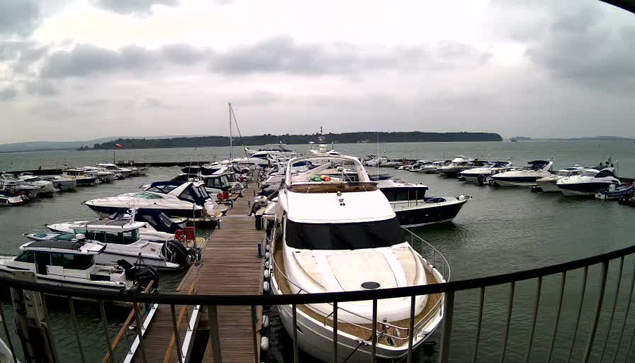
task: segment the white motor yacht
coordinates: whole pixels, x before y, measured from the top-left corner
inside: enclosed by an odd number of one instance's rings
[[[97,166],[106,170],[120,175],[124,178],[130,177],[133,172],[132,169],[126,168],[122,168],[112,163],[98,163]]]
[[[551,175],[550,171],[554,162],[548,160],[536,160],[528,162],[527,166],[521,169],[502,172],[491,176],[492,184],[496,186],[511,186],[528,187],[535,186],[537,180]]]
[[[446,161],[439,160],[429,163],[431,164],[424,165],[415,172],[418,172],[428,174],[432,174],[439,173],[440,168],[450,163],[452,161]]]
[[[464,178],[467,182],[474,182],[480,184],[484,184],[487,180],[487,178],[500,172],[510,170],[512,167],[512,161],[491,161],[488,166],[474,168],[465,170],[460,173],[460,177]]]
[[[98,265],[95,260],[106,246],[98,243],[87,243],[79,241],[33,241],[20,246],[21,253],[17,256],[0,256],[0,274],[12,277],[16,273],[25,271],[34,273],[37,283],[66,287],[82,288],[87,290],[128,291],[142,289],[152,280],[159,281],[154,269],[147,267],[135,267],[123,261],[117,266]]]
[[[586,169],[576,165],[576,166],[559,170],[554,174],[541,178],[536,181],[536,185],[535,190],[549,193],[556,192],[562,192],[556,185],[557,181],[566,177],[577,175],[579,175]]]
[[[445,282],[445,278],[408,244],[393,209],[385,196],[370,179],[359,159],[346,156],[320,157],[313,165],[320,165],[304,172],[294,172],[294,164],[312,162],[312,157],[289,160],[284,187],[279,190],[276,215],[277,220],[270,235],[273,241],[274,270],[272,274],[272,290],[274,294],[293,294],[339,292],[405,287]],[[338,303],[338,361],[359,362],[370,362],[371,346],[359,342],[368,342],[374,328],[372,322],[373,301],[357,301]],[[382,328],[378,330],[377,357],[389,360],[400,360],[408,351],[411,298],[378,299],[377,316]],[[320,304],[298,305],[297,310],[298,346],[304,351],[323,361],[331,360],[333,345],[332,304]],[[442,294],[416,297],[413,345],[415,349],[430,335],[441,322],[443,315]],[[279,310],[284,327],[290,335],[294,334],[291,305],[279,305]]]
[[[189,266],[191,261],[190,254],[182,244],[172,239],[167,239],[162,241],[155,239],[151,240],[140,237],[140,228],[145,227],[145,223],[125,220],[113,220],[106,222],[102,220],[74,227],[72,233],[46,233],[46,232],[26,234],[27,238],[38,241],[48,241],[53,242],[71,240],[76,241],[85,238],[92,242],[101,242],[106,246],[94,260],[99,264],[116,265],[119,260],[123,259],[133,265],[151,266],[163,270],[177,270]]]
[[[101,183],[110,183],[117,179],[117,175],[116,173],[101,167],[85,166],[82,169],[89,175],[96,176]]]
[[[202,182],[189,181],[184,183],[169,181],[165,182],[156,182],[146,187],[144,191],[133,193],[128,193],[113,197],[100,198],[82,202],[100,215],[110,215],[120,212],[125,212],[130,209],[136,209],[140,213],[160,211],[171,217],[183,217],[200,222],[217,220],[222,211],[207,193]]]
[[[32,185],[35,187],[39,188],[38,196],[52,196],[56,191],[56,190],[52,182],[44,179],[38,176],[33,175],[29,174],[21,174],[18,178],[19,181],[28,184]]]
[[[557,181],[556,185],[562,192],[566,196],[587,196],[594,195],[595,193],[608,188],[612,185],[617,186],[621,183],[614,173],[614,168],[610,167],[601,170],[591,169],[587,169],[579,175],[572,176],[563,178]]]
[[[52,183],[55,189],[61,192],[72,191],[76,189],[77,185],[77,181],[74,179],[67,178],[59,175],[55,176],[48,175],[50,176],[41,176],[42,179],[49,181]]]
[[[453,159],[450,164],[442,166],[438,169],[440,173],[446,176],[451,177],[457,177],[460,172],[476,167],[482,167],[488,164],[487,162],[483,162],[476,160],[469,159],[462,155],[459,155]]]

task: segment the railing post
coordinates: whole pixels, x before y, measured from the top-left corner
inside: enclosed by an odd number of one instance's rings
[[[633,291],[635,286],[635,261],[633,267],[631,283],[628,295],[629,298],[627,303],[623,321],[621,327],[618,341],[613,357],[611,361],[616,363],[617,357],[623,336],[625,328],[628,318],[630,310],[630,307],[633,295]],[[632,335],[635,336],[635,334]]]
[[[103,300],[99,300],[101,319],[102,317],[102,323],[104,330],[104,334],[106,338],[106,342],[108,346],[108,357],[107,361],[113,362],[114,363],[115,359],[113,350],[112,345],[108,331],[108,323]]]
[[[3,328],[5,335],[7,338],[7,343],[11,353],[13,362],[18,363],[17,357],[12,341],[9,331],[8,327],[2,306],[0,306],[0,319],[2,322]]]
[[[220,339],[218,321],[217,306],[211,304],[208,308],[208,316],[210,331],[210,341],[212,349],[212,355],[215,363],[222,363],[222,359]],[[189,326],[189,320],[188,323]]]
[[[571,345],[567,360],[570,363],[573,350],[575,346],[576,338],[583,306],[585,292],[586,290],[586,284],[588,276],[588,266],[584,266],[584,271],[580,301],[576,319],[575,327]]]
[[[525,363],[529,363],[530,361],[531,352],[533,344],[533,339],[535,334],[535,330],[538,313],[541,294],[542,276],[538,277],[536,289],[536,294],[533,313],[533,317],[531,329],[528,346],[525,361]]]
[[[334,300],[333,307],[333,325],[332,323],[333,331],[333,363],[338,363],[338,302]]]
[[[609,261],[603,261],[602,264],[602,269],[600,290],[597,301],[596,306],[596,310],[591,330],[590,335],[584,355],[583,359],[584,363],[588,363],[593,346],[595,335],[599,322],[605,289],[606,287],[606,282],[607,278]]]
[[[171,317],[173,330],[178,358],[177,360],[179,363],[183,363],[183,357],[180,338],[178,329],[179,329],[177,322],[176,314],[175,309],[175,305],[170,303]],[[189,308],[186,305],[185,309]],[[189,320],[187,323],[189,326]]]
[[[86,361],[83,349],[80,338],[79,330],[76,316],[74,306],[74,304],[71,296],[68,296],[69,310],[70,308],[71,317],[74,329],[76,339],[78,346],[79,351],[81,360],[82,362],[86,362]]]
[[[505,331],[503,341],[502,351],[500,361],[502,363],[504,363],[506,352],[506,347],[508,342],[510,326],[511,319],[513,308],[513,304],[515,289],[515,281],[512,281],[510,285],[510,294],[508,306],[507,316],[505,326]]]
[[[371,358],[371,362],[374,363],[376,362],[377,336],[377,323],[378,319],[377,314],[377,306],[378,302],[377,299],[373,299],[372,302],[372,341]]]
[[[135,315],[135,320],[137,333],[139,340],[139,346],[141,349],[143,363],[147,363],[147,360],[145,348],[145,344],[143,340],[143,322],[140,317],[139,308],[138,303],[135,302],[133,306],[134,311]]]
[[[292,317],[293,337],[292,335],[293,341],[293,345],[294,363],[298,363],[299,361],[299,350],[298,346],[297,327],[297,308],[296,304],[292,304]]]
[[[476,331],[475,344],[473,354],[472,363],[476,363],[478,354],[480,339],[481,330],[482,324],[482,316],[483,312],[484,300],[485,287],[481,287],[479,297],[479,303],[477,319],[477,327]]]
[[[408,344],[407,363],[413,363],[413,346],[414,332],[415,314],[416,296],[412,294],[411,298],[410,317],[409,323]]]
[[[254,362],[259,362],[259,356],[260,346],[258,342],[257,335],[257,306],[253,305],[251,307],[252,333],[252,336],[254,348]]]
[[[615,295],[613,306],[612,308],[608,326],[607,331],[606,339],[604,341],[599,362],[602,362],[610,335],[612,325],[615,314],[616,307],[618,302],[619,295],[621,284],[622,275],[623,271],[624,258],[623,255],[620,259],[618,274],[618,278]]]
[[[439,359],[439,363],[447,363],[449,360],[451,334],[453,319],[454,297],[455,291],[449,291],[445,293],[444,320],[441,341],[441,345]]]
[[[564,271],[561,276],[561,286],[560,290],[558,306],[556,315],[555,322],[554,330],[550,346],[548,358],[547,363],[551,362],[553,352],[555,345],[561,312],[562,310],[563,300],[565,289],[566,275],[566,271]]]

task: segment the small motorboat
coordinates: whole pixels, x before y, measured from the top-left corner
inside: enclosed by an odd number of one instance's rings
[[[13,174],[5,174],[0,174],[0,190],[8,193],[12,195],[24,195],[30,200],[35,198],[39,194],[41,187],[18,180]]]
[[[88,166],[84,166],[82,169],[89,175],[96,176],[101,183],[110,183],[117,179],[117,174],[104,168],[98,167]]]
[[[63,177],[68,179],[72,179],[76,181],[77,186],[92,186],[96,185],[100,183],[98,176],[92,174],[82,169],[76,169],[68,168],[68,169],[63,170],[62,178]]]
[[[132,221],[114,220],[106,223],[99,221],[82,225],[72,229],[73,233],[45,233],[47,232],[24,234],[30,240],[55,242],[60,241],[89,241],[93,243],[100,242],[106,246],[94,259],[99,264],[116,265],[121,258],[133,265],[151,266],[161,270],[177,270],[189,266],[192,260],[192,254],[179,242],[172,239],[162,240],[141,238],[139,229],[146,223]]]
[[[33,186],[39,188],[38,196],[52,196],[56,191],[55,187],[54,187],[53,183],[38,176],[26,173],[22,173],[17,179],[20,181]]]
[[[573,167],[567,168],[559,170],[554,174],[536,180],[536,186],[532,187],[532,191],[553,192],[562,192],[556,185],[557,181],[564,178],[581,174],[585,169],[579,166],[575,166]]]
[[[428,187],[422,184],[416,184],[390,180],[382,180],[378,182],[378,186],[390,203],[402,227],[408,228],[448,222],[452,221],[471,197],[463,195],[456,197],[425,197]]]
[[[78,241],[32,241],[20,246],[21,253],[16,256],[0,256],[0,274],[12,277],[16,271],[28,271],[33,272],[37,283],[48,284],[64,287],[80,288],[89,290],[112,291],[124,292],[142,290],[152,281],[158,282],[158,276],[155,268],[135,266],[123,260],[115,266],[97,264],[95,260],[105,248],[104,244],[93,243]]]
[[[618,180],[614,173],[614,168],[609,167],[601,170],[593,169],[587,169],[578,175],[568,177],[558,180],[556,184],[565,196],[590,196],[601,190],[605,190],[612,185],[616,186],[622,183]]]
[[[30,199],[24,194],[19,194],[15,195],[11,193],[4,191],[0,191],[0,206],[15,206],[24,204],[30,201]]]
[[[434,161],[429,164],[424,165],[417,170],[413,171],[428,174],[432,174],[439,173],[440,168],[441,168],[446,165],[448,165],[452,162],[449,160],[445,161],[439,160],[435,161]]]
[[[606,189],[602,190],[595,193],[595,198],[602,200],[619,200],[628,196],[633,195],[635,191],[635,187],[633,183],[626,183],[618,185],[612,184]]]
[[[113,173],[118,174],[125,178],[129,177],[133,173],[132,169],[126,168],[122,168],[116,165],[117,164],[107,163],[98,163],[97,166]]]
[[[59,192],[63,192],[72,191],[76,189],[77,185],[77,181],[74,179],[72,179],[61,176],[41,176],[42,179],[49,181],[53,184],[54,188]]]

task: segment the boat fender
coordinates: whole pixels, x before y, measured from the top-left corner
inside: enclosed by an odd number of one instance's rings
[[[269,319],[268,315],[263,315],[262,319],[262,323],[264,328],[268,328],[269,326]]]
[[[261,338],[261,349],[264,351],[268,351],[269,347],[269,340],[267,336]]]
[[[265,281],[263,284],[263,290],[266,292],[270,291],[269,290],[269,282]]]
[[[270,257],[270,253],[269,252],[265,252],[265,259],[267,259],[267,261]]]
[[[264,271],[264,278],[267,279],[268,279],[270,275],[270,271],[267,269],[265,270]]]

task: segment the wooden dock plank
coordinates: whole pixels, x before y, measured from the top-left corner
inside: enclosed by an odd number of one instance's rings
[[[250,210],[249,196],[255,184],[245,190],[245,197],[239,198],[220,224],[220,228],[214,231],[210,239],[202,247],[202,259],[200,264],[191,266],[177,289],[178,294],[186,294],[193,283],[195,294],[230,295],[262,294],[263,279],[262,268],[262,261],[257,255],[257,244],[263,240],[264,232],[255,229],[254,217],[247,217]],[[231,306],[220,306],[218,310],[220,340],[223,362],[254,363],[254,345],[252,331],[252,316],[250,307]],[[160,306],[145,337],[146,357],[149,362],[163,362],[173,333],[170,306]],[[180,340],[184,339],[186,327],[192,311],[191,307],[179,330]],[[177,349],[173,347],[170,362],[177,362]],[[211,360],[211,349],[209,344],[205,354],[206,362]],[[207,326],[207,312],[202,313],[201,324]],[[141,362],[141,353],[138,351],[134,361]],[[177,317],[181,306],[176,306]],[[259,325],[263,317],[258,316]],[[256,343],[260,344],[259,334]],[[260,316],[262,310],[258,309]]]

